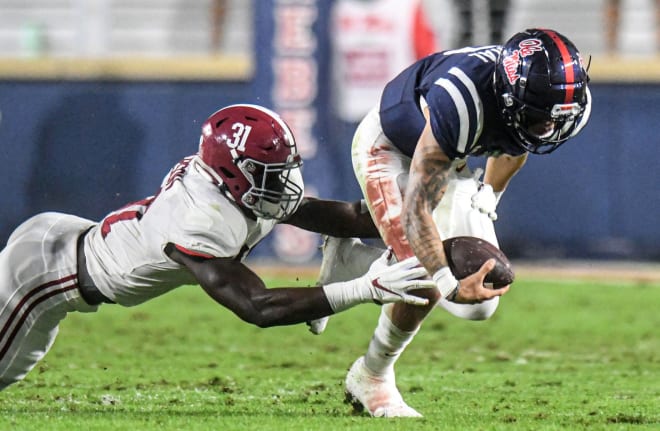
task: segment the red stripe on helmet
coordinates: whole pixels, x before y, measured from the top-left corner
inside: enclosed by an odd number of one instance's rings
[[[563,103],[572,103],[574,92],[574,85],[575,75],[574,64],[568,48],[563,40],[553,31],[543,30],[556,44],[561,56],[564,66],[566,87],[565,102]]]

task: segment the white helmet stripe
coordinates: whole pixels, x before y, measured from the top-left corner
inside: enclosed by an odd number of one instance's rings
[[[591,111],[591,95],[589,87],[586,87],[586,96],[587,102],[586,100],[585,110],[578,124],[575,129],[571,134],[571,137],[577,135],[584,127],[587,123],[590,117]]]

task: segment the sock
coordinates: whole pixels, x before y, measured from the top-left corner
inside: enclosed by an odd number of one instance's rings
[[[394,364],[406,347],[412,340],[419,329],[412,331],[403,331],[395,326],[388,315],[387,311],[391,306],[382,306],[377,327],[371,340],[365,356],[365,366],[376,375],[382,375],[392,373]]]

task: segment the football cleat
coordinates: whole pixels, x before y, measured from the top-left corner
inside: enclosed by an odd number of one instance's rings
[[[308,327],[309,331],[315,335],[318,335],[325,331],[326,328],[329,321],[329,315],[321,318],[308,321],[306,324]]]
[[[346,402],[352,405],[357,412],[367,411],[372,417],[423,417],[420,413],[406,404],[396,386],[394,372],[384,375],[376,375],[366,368],[363,355],[355,361],[349,370],[345,382],[345,388]]]

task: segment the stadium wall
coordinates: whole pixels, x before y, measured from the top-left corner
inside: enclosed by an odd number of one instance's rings
[[[48,74],[32,61],[0,61],[0,160],[4,168],[0,181],[0,241],[4,242],[17,224],[33,214],[47,210],[66,211],[96,220],[125,203],[153,194],[167,170],[181,158],[196,151],[201,121],[221,106],[243,102],[264,104],[282,113],[295,130],[305,161],[304,172],[308,193],[335,199],[354,200],[360,196],[350,163],[351,130],[339,124],[329,109],[327,17],[329,1],[262,0],[256,3],[257,30],[255,56],[250,67],[234,70],[238,60],[228,62],[230,73],[223,77],[217,58],[192,69],[184,58],[145,68],[139,63],[94,63],[69,60],[53,63]],[[537,258],[660,259],[660,224],[656,223],[660,199],[657,169],[660,152],[657,106],[660,101],[660,86],[642,65],[640,79],[622,79],[596,59],[592,73],[594,106],[591,122],[581,135],[550,156],[532,156],[503,197],[496,226],[503,247],[512,257]],[[253,255],[299,263],[318,257],[319,237],[280,225],[276,233],[257,247]]]

